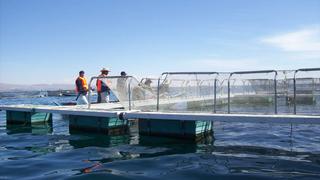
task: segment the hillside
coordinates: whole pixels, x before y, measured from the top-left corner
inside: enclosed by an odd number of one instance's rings
[[[0,91],[4,92],[5,91],[27,91],[44,90],[60,90],[58,89],[67,90],[72,90],[74,89],[74,85],[68,84],[36,84],[28,85],[14,84],[0,83]]]

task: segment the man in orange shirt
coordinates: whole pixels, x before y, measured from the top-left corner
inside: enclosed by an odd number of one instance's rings
[[[86,78],[84,76],[84,71],[80,71],[79,73],[79,77],[77,78],[75,82],[76,86],[77,98],[76,97],[77,105],[79,105],[88,104],[87,95],[88,90],[88,86]]]
[[[106,79],[107,76],[109,72],[109,70],[105,68],[104,67],[101,71],[101,74],[97,77],[99,77],[96,82],[98,97],[97,102],[100,103],[107,103],[109,102],[110,88],[108,87],[110,84],[110,80]]]

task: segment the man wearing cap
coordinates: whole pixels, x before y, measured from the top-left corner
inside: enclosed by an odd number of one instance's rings
[[[77,105],[81,105],[88,104],[88,101],[86,96],[88,91],[88,87],[86,79],[84,76],[84,71],[80,71],[79,73],[79,77],[77,78],[75,82],[76,86],[76,90],[77,94],[78,94],[76,99],[77,103]]]
[[[107,75],[108,75],[109,69],[105,68],[103,68],[100,72],[102,73],[99,75],[96,83],[98,96],[97,102],[100,103],[105,103],[109,102],[110,88],[107,86],[110,85],[110,81],[106,79]]]

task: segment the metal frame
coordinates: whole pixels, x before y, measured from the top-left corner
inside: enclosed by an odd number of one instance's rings
[[[159,96],[160,80],[163,75],[166,75],[164,79],[164,82],[167,79],[168,75],[214,75],[214,74],[216,75],[214,79],[214,103],[213,112],[216,113],[216,95],[217,79],[220,73],[218,72],[163,72],[158,80],[158,86],[157,103],[157,111],[159,111],[159,103],[160,99]]]
[[[91,107],[91,84],[94,79],[113,79],[124,78],[123,76],[109,76],[105,77],[93,76],[95,77],[91,77],[88,85],[89,92],[88,93],[88,109],[92,108]],[[133,76],[125,76],[125,78],[129,78],[133,78]],[[129,101],[130,102],[130,98]],[[130,103],[129,104],[130,107]],[[130,89],[129,90],[130,92]]]
[[[158,82],[157,89],[156,111],[159,111],[160,97],[160,92],[161,82],[165,81],[168,77],[168,75],[209,75],[216,74],[215,78],[214,79],[214,100],[213,112],[216,113],[217,109],[216,105],[217,99],[218,77],[224,73],[214,72],[165,72],[161,74],[160,78],[157,79]],[[222,80],[228,80],[228,105],[227,103],[228,109],[228,114],[232,113],[231,112],[231,102],[230,98],[231,88],[230,81],[233,75],[237,74],[241,75],[242,74],[251,74],[270,73],[274,73],[274,112],[276,114],[278,113],[278,109],[277,96],[278,96],[277,89],[277,79],[278,71],[274,70],[264,70],[260,71],[243,71],[233,72],[229,73],[229,77]],[[295,115],[297,110],[296,99],[296,84],[297,74],[301,71],[305,72],[310,71],[320,71],[320,68],[302,68],[304,69],[300,69],[294,70],[294,79],[293,77],[294,85],[294,96],[293,100],[294,104],[294,113]],[[91,78],[89,84],[89,88],[91,88],[91,84],[94,79],[104,79],[104,78],[108,79],[123,78],[123,76],[114,76],[100,77],[96,76]],[[132,100],[131,87],[132,79],[131,80],[128,84],[129,106],[129,110],[133,109],[132,108]],[[91,91],[89,91],[88,96],[88,109],[90,109],[91,105]],[[128,78],[133,78],[132,76],[125,76]],[[164,79],[161,77],[165,75]]]
[[[130,111],[132,107],[131,106],[131,79],[130,82],[128,84],[128,99],[129,105],[129,109]]]
[[[233,75],[236,74],[242,75],[243,74],[252,74],[269,73],[275,73],[274,78],[274,100],[275,104],[274,111],[276,115],[277,113],[277,81],[276,77],[277,79],[277,74],[278,74],[276,70],[263,70],[259,71],[245,71],[231,72],[228,79],[228,114],[230,114],[230,80]]]
[[[294,114],[296,114],[296,77],[297,73],[301,71],[303,72],[316,71],[320,71],[320,68],[301,68],[303,69],[298,69],[294,71],[294,80],[293,78],[294,86],[294,100],[293,98],[294,106]]]
[[[159,106],[160,96],[159,98],[160,94],[160,78],[158,78],[158,82],[157,91],[157,100],[156,111],[159,111]]]
[[[217,78],[215,78],[214,83],[214,113],[216,113],[216,108],[217,94]],[[218,74],[217,77],[219,76]]]

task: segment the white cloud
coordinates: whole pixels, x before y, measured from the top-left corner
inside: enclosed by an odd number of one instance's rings
[[[314,26],[316,27],[302,29],[297,31],[282,34],[263,38],[260,40],[264,43],[266,43],[279,48],[284,51],[288,52],[311,53],[315,54],[320,55],[320,43],[320,26]]]

